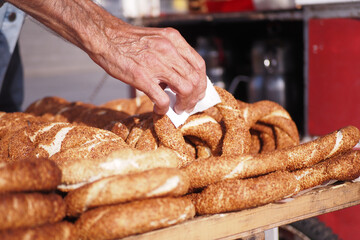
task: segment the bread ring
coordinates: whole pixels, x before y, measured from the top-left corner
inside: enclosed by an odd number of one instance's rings
[[[139,122],[132,127],[126,140],[126,143],[131,147],[135,147],[143,132],[150,128],[151,124],[152,126],[153,120],[151,114],[147,117],[142,119],[139,119]]]
[[[187,136],[186,139],[187,140],[191,142],[191,143],[195,145],[195,153],[194,158],[207,158],[213,155],[211,150],[210,147],[208,147],[206,143],[202,142],[202,140],[197,138],[198,137],[191,136]]]
[[[243,154],[248,153],[250,149],[251,139],[249,128],[245,123],[244,118],[240,114],[237,101],[230,93],[223,89],[218,87],[215,87],[221,99],[221,103],[217,104],[216,106],[223,117],[222,120],[224,122],[226,130],[224,136],[223,140],[222,153],[223,156],[230,156]]]
[[[212,155],[211,150],[209,147],[201,145],[197,145],[196,148],[197,156],[196,154],[197,158],[207,158],[211,156]]]
[[[286,197],[292,196],[300,191],[314,187],[330,180],[336,180],[347,181],[352,180],[360,176],[360,152],[351,150],[345,153],[335,156],[312,166],[292,172],[282,171],[273,173],[255,178],[245,179],[241,180],[235,179],[220,182],[216,184],[209,185],[204,191],[197,195],[191,197],[195,205],[197,214],[211,214],[231,211],[235,211],[258,206],[276,201]]]
[[[28,159],[20,161],[9,164],[0,165],[0,193],[16,192],[25,191],[47,191],[56,189],[57,185],[61,184],[61,172],[54,162],[46,159]]]
[[[68,105],[69,103],[68,101],[62,98],[58,97],[45,97],[43,98],[38,100],[29,105],[25,110],[25,113],[30,113],[36,116],[41,116],[47,113],[54,115],[59,112],[62,108]]]
[[[112,151],[128,147],[124,141],[118,136],[106,130],[84,126],[78,126],[67,123],[60,123],[52,122],[44,124],[33,124],[23,129],[16,138],[14,137],[9,143],[9,154],[12,158],[21,159],[26,156],[38,158],[42,157],[51,159],[58,163],[67,162],[81,158],[86,158],[91,159],[103,157],[110,153]],[[30,150],[24,155],[24,149],[29,148]],[[30,148],[34,148],[32,152]]]
[[[70,240],[77,239],[76,230],[74,225],[66,221],[61,222],[52,224],[46,224],[38,227],[30,228],[23,228],[4,231],[0,231],[0,239],[13,240],[25,239],[28,240]]]
[[[62,185],[57,187],[62,191],[69,191],[80,187],[90,182],[92,182],[101,178],[119,174],[123,175],[131,173],[142,172],[146,170],[162,167],[171,168],[176,168],[179,164],[181,160],[177,156],[177,155],[173,150],[163,147],[159,147],[158,149],[151,151],[142,151],[135,149],[121,149],[113,152],[105,157],[97,159],[78,159],[75,161],[67,162],[63,162],[63,164],[59,164],[59,166],[62,171]]]
[[[56,113],[48,112],[43,114],[42,116],[48,116],[48,119],[52,121],[56,121],[61,122],[59,121],[72,123],[77,119],[85,118],[82,116],[84,115],[89,111],[94,108],[96,108],[96,106],[92,104],[85,103],[78,101],[76,102],[69,102],[69,103],[58,108],[58,110]]]
[[[253,127],[257,121],[271,126],[280,128],[287,136],[287,145],[285,146],[279,144],[275,144],[280,147],[295,146],[299,144],[299,134],[295,122],[291,118],[288,112],[280,105],[275,102],[264,100],[250,104],[239,101],[238,100],[239,110],[244,118],[245,122],[248,127]],[[277,143],[279,141],[282,143],[286,140],[276,139]],[[283,135],[277,135],[278,138],[286,136]]]
[[[66,206],[64,201],[61,196],[51,193],[52,194],[29,193],[15,193],[13,194],[6,194],[0,195],[0,230],[12,229],[24,227],[35,227],[47,223],[54,223],[62,220],[65,216]]]
[[[260,152],[261,150],[261,146],[260,133],[256,131],[250,129],[251,137],[251,144],[249,154],[256,154]]]
[[[182,169],[190,176],[190,188],[200,188],[226,179],[241,178],[245,178],[257,176],[275,171],[284,170],[294,170],[313,165],[325,159],[347,151],[354,147],[359,142],[360,136],[360,132],[355,126],[349,126],[306,143],[285,149],[275,150],[268,153],[253,155],[243,155],[230,157],[211,157],[207,159],[198,159]]]
[[[131,116],[127,118],[114,121],[110,122],[107,126],[104,127],[104,129],[108,130],[116,134],[121,137],[125,142],[132,128],[145,118],[148,118],[149,116],[148,112],[147,114],[135,115]]]
[[[135,114],[142,114],[150,112],[154,112],[153,111],[154,104],[153,103],[147,95],[143,95],[136,98],[140,99],[140,103],[137,107]]]
[[[261,144],[260,151],[258,152],[263,153],[264,153],[272,151],[276,149],[277,148],[275,140],[274,131],[273,127],[271,126],[259,123],[256,123],[251,127],[250,132],[255,131],[257,131]]]
[[[130,116],[128,113],[111,109],[104,107],[98,107],[92,104],[85,103],[77,101],[78,102],[69,102],[63,99],[55,97],[47,97],[36,102],[30,105],[26,111],[27,113],[31,113],[38,116],[46,116],[48,120],[53,121],[61,121],[65,122],[76,123],[93,127],[104,128],[112,122],[118,120],[123,119]],[[47,103],[50,107],[46,105]]]
[[[79,114],[77,110],[77,117],[72,120],[71,122],[78,123],[89,126],[104,129],[110,123],[114,121],[118,121],[126,118],[130,116],[129,115],[123,112],[105,108],[97,107],[90,107],[85,111],[81,114]]]
[[[154,128],[153,121],[151,121],[149,126],[141,135],[139,139],[136,144],[135,148],[140,150],[147,151],[154,150],[158,148],[159,144],[159,139],[158,139]]]
[[[67,216],[77,216],[88,209],[105,205],[121,203],[149,198],[160,197],[175,197],[183,195],[187,193],[189,185],[189,178],[176,168],[158,168],[143,172],[119,176],[113,176],[101,179],[69,192],[65,199],[67,206]]]
[[[291,195],[295,192],[297,184],[294,175],[286,171],[281,171],[254,178],[244,179],[233,179],[210,185],[192,199],[195,206],[196,213],[200,215],[209,214],[213,214],[240,210],[259,206],[279,200]]]
[[[30,139],[38,148],[44,150],[49,157],[51,158],[62,151],[76,147],[82,147],[86,148],[87,152],[97,151],[99,157],[104,156],[102,153],[105,146],[110,147],[111,143],[115,143],[119,149],[128,147],[122,139],[116,135],[108,131],[96,128],[84,126],[80,126],[64,123],[49,123],[51,124],[38,125],[28,129],[27,133]],[[48,149],[52,147],[57,149]]]
[[[293,173],[298,182],[298,191],[300,191],[314,187],[319,185],[327,181],[331,180],[348,181],[353,180],[360,176],[360,152],[353,150],[349,150],[348,152],[334,156],[319,163],[309,167],[295,171]]]
[[[327,170],[329,174],[331,179],[335,179],[341,181],[350,181],[355,179],[359,177],[360,175],[360,152],[357,150],[351,150],[347,152],[330,158]]]
[[[222,119],[223,116],[221,114],[219,110],[216,106],[212,106],[214,107],[211,107],[203,111],[203,113],[211,117],[216,120],[216,121],[220,123]]]
[[[30,158],[36,158],[36,156],[32,153],[35,151],[35,147],[28,137],[24,132],[27,127],[18,130],[14,132],[9,132],[0,142],[2,149],[0,149],[5,151],[1,154],[7,159],[7,162],[14,162],[25,159]],[[43,158],[40,155],[39,158]]]
[[[221,151],[221,147],[222,141],[221,143],[223,132],[222,134],[222,129],[219,123],[217,122],[211,117],[203,113],[191,115],[184,124],[179,127],[180,130],[183,136],[192,136],[196,137],[206,143],[207,146],[209,146],[213,155],[220,155]]]
[[[117,99],[109,101],[101,105],[101,107],[103,107],[123,112],[129,114],[127,115],[132,115],[145,113],[154,111],[153,110],[153,104],[150,99],[147,95],[144,95],[129,99]]]
[[[119,111],[126,113],[131,116],[136,114],[137,107],[137,100],[131,99],[116,99],[109,101],[99,106],[106,108],[107,108],[114,110]]]
[[[161,116],[153,113],[154,127],[155,131],[159,139],[160,144],[171,149],[175,151],[182,160],[179,167],[184,166],[188,164],[194,160],[193,154],[187,146],[182,134],[180,130],[176,128],[167,115]]]
[[[14,112],[16,113],[6,113],[1,116],[0,121],[0,140],[2,139],[7,132],[14,132],[20,129],[29,125],[29,124],[45,122],[46,120],[40,117],[37,117],[30,114],[18,112]]]
[[[3,115],[0,119],[0,162],[8,162],[12,160],[9,156],[9,145],[10,139],[12,139],[17,131],[23,128],[32,124],[44,122],[46,120],[41,117],[37,117],[30,114],[24,113],[17,112],[13,113],[7,113]],[[25,149],[22,151],[25,152]]]
[[[142,233],[161,228],[173,225],[194,217],[195,213],[194,207],[190,200],[185,198],[154,198],[156,199],[151,199],[104,207],[100,207],[89,211],[82,214],[75,224],[79,232],[80,238],[85,240],[92,239],[113,239],[122,238],[130,235]]]
[[[273,129],[274,129],[274,133],[276,144],[276,149],[281,149],[289,147],[298,145],[300,143],[298,142],[293,140],[290,135],[285,132],[284,131],[284,130],[276,126],[274,126]]]

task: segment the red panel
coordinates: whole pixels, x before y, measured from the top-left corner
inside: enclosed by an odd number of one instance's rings
[[[208,0],[206,1],[207,7],[209,12],[230,12],[247,11],[254,10],[254,8],[252,0]]]
[[[354,125],[360,128],[360,109],[359,105],[360,101],[360,20],[347,18],[348,19],[310,19],[309,24],[309,60],[308,111],[308,120],[309,134],[314,135],[323,135],[347,125]]]
[[[359,239],[360,233],[360,205],[352,207],[319,216],[318,218],[323,222],[329,227],[331,228],[334,233],[338,235],[339,239],[346,240],[350,240]]]

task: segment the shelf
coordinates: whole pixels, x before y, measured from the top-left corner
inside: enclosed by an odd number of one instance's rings
[[[153,26],[163,26],[177,24],[189,24],[209,22],[250,21],[271,20],[269,21],[301,20],[303,19],[303,15],[302,10],[295,9],[295,10],[272,11],[264,12],[260,12],[256,11],[252,12],[240,12],[218,13],[205,14],[201,13],[197,14],[190,14],[168,15],[158,17],[150,18],[133,19],[128,21],[134,24],[138,25]]]

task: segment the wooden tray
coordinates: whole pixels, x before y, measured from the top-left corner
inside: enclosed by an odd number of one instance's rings
[[[276,227],[294,222],[300,220],[360,204],[360,183],[354,183],[346,182],[311,190],[307,193],[297,197],[290,201],[285,203],[274,203],[259,207],[236,212],[206,216],[201,216],[177,225],[139,235],[128,237],[123,239],[130,240],[146,240],[150,239],[163,240],[190,240],[231,239],[244,237]]]

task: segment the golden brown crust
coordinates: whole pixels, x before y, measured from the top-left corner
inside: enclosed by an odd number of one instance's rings
[[[235,179],[229,180],[210,185],[194,198],[193,201],[196,209],[196,213],[200,215],[207,214],[213,214],[240,210],[259,206],[279,200],[291,195],[295,192],[297,186],[295,177],[290,173],[286,171],[281,171],[262,176],[256,178],[242,179],[243,180]]]
[[[130,116],[126,113],[105,108],[98,107],[94,106],[89,108],[81,114],[79,114],[77,110],[77,115],[71,122],[98,128],[103,129],[107,126],[112,122],[114,121],[118,121],[126,118]]]
[[[330,180],[334,180],[347,181],[354,180],[360,176],[360,151],[350,150],[344,153],[334,156],[319,163],[309,167],[292,172],[296,178],[298,182],[298,191],[299,191],[314,187],[319,185]]]
[[[160,116],[162,115],[153,114],[154,124],[154,128],[157,135],[159,139],[160,144],[173,150],[177,153],[182,160],[179,167],[184,166],[188,164],[194,160],[193,154],[189,150],[189,149],[186,145],[186,143],[180,130],[176,128],[167,115]]]
[[[34,102],[27,107],[25,111],[26,113],[30,113],[36,116],[40,116],[44,114],[49,113],[52,115],[54,115],[59,112],[59,110],[68,105],[69,103],[68,101],[64,99],[59,97],[52,96],[50,97],[45,97]]]
[[[184,175],[181,171],[175,168],[156,168],[158,169],[149,170],[144,172],[119,176],[119,175],[101,179],[69,192],[64,201],[67,203],[67,215],[72,216],[76,216],[85,211],[92,208],[105,205],[121,203],[149,198],[160,197],[175,197],[183,195],[187,193],[189,186],[189,181],[188,176]]]
[[[153,111],[154,104],[153,103],[147,95],[143,95],[138,97],[139,101],[140,99],[140,104],[138,104],[138,106],[136,110],[135,114],[141,114],[150,112],[154,112]]]
[[[122,149],[114,151],[107,156],[102,158],[89,160],[87,159],[80,159],[77,161],[67,162],[64,164],[60,165],[63,176],[63,185],[58,187],[63,191],[69,191],[65,189],[72,189],[77,186],[71,186],[71,184],[83,183],[84,184],[101,178],[119,174],[126,174],[139,172],[160,167],[172,168],[176,168],[180,161],[175,152],[167,148],[161,147],[152,151],[142,151],[135,149]]]
[[[16,113],[4,113],[0,119],[0,140],[8,133],[12,133],[24,127],[31,125],[31,124],[44,122],[46,121],[45,119],[41,117],[37,117],[30,114],[18,112],[14,112]]]
[[[330,178],[342,181],[348,181],[353,180],[359,177],[360,175],[360,154],[359,150],[351,150],[347,152],[330,158],[327,170],[330,176]]]
[[[221,99],[221,103],[217,104],[216,106],[223,117],[222,120],[224,123],[226,129],[224,135],[222,149],[222,156],[230,156],[243,154],[248,153],[250,149],[251,139],[249,128],[245,123],[244,117],[240,113],[237,100],[227,91],[219,87],[215,87]]]
[[[249,104],[238,101],[239,107],[241,114],[244,118],[247,125],[252,128],[257,124],[261,123],[282,130],[275,135],[275,144],[277,149],[283,148],[289,146],[294,146],[299,144],[299,135],[296,124],[291,118],[288,112],[280,105],[278,103],[266,100],[264,100]]]
[[[80,102],[81,101],[73,102],[69,102],[63,99],[56,97],[47,97],[37,101],[32,104],[27,108],[26,112],[38,116],[42,116],[46,118],[50,121],[59,121],[79,124],[103,129],[107,126],[112,122],[121,120],[130,116],[126,112],[114,110],[109,108],[99,106],[99,107],[92,104]]]
[[[181,198],[154,198],[156,199],[151,199],[104,207],[97,208],[84,213],[80,217],[75,224],[78,230],[81,239],[111,239],[122,238],[130,235],[142,233],[176,224],[184,221],[193,217],[195,214],[194,206],[189,199]]]
[[[221,125],[217,122],[211,117],[203,113],[199,113],[190,116],[183,125],[182,124],[179,128],[182,134],[186,137],[190,136],[195,137],[201,141],[201,142],[210,147],[212,155],[221,155],[222,139],[223,134]],[[196,146],[200,144],[195,143]],[[190,140],[191,142],[191,137]]]
[[[0,166],[0,193],[16,192],[25,191],[47,191],[56,189],[57,185],[61,184],[61,172],[55,163],[49,160],[45,159],[26,159],[16,162],[7,164],[3,166]]]
[[[255,131],[258,133],[259,139],[261,143],[260,149],[259,151],[260,153],[264,153],[272,151],[276,149],[277,148],[275,140],[274,131],[273,127],[268,125],[259,123],[254,123],[256,124],[252,125],[251,130],[250,132]]]
[[[69,222],[64,221],[59,223],[47,224],[38,227],[30,228],[22,228],[4,231],[0,231],[0,238],[8,240],[20,240],[18,239],[29,240],[70,240],[77,239],[76,230],[75,226]]]
[[[147,95],[143,95],[134,98],[128,99],[117,99],[109,101],[101,105],[101,107],[109,108],[110,109],[123,112],[129,115],[141,114],[143,113],[152,112],[153,110],[153,104],[150,99]]]
[[[0,195],[0,230],[13,229],[23,227],[33,227],[42,225],[46,223],[54,223],[62,220],[65,216],[66,206],[64,201],[61,196],[51,193],[52,194],[30,193],[16,193],[12,194],[6,194]]]
[[[261,150],[261,146],[260,133],[256,131],[250,129],[251,137],[251,144],[249,152],[249,154],[256,154],[260,152]]]
[[[144,132],[151,127],[153,122],[151,114],[145,118],[141,119],[132,127],[130,132],[126,139],[126,143],[131,147],[135,147],[137,143],[141,137]]]
[[[109,101],[101,105],[101,107],[107,108],[118,111],[121,111],[128,114],[128,115],[132,115],[136,114],[136,108],[137,110],[136,101],[133,100],[135,99],[116,99]]]
[[[139,139],[136,144],[135,148],[140,150],[147,151],[154,150],[158,148],[159,144],[159,140],[156,134],[152,120],[149,126],[141,135]]]
[[[319,138],[307,143],[284,149],[276,150],[268,153],[253,155],[244,155],[229,157],[211,157],[207,159],[199,159],[182,169],[190,176],[190,188],[200,188],[226,179],[241,178],[245,178],[257,176],[279,170],[292,170],[299,169],[313,165],[331,156],[348,151],[358,143],[360,138],[360,131],[355,127],[349,126]]]
[[[9,142],[9,155],[11,159],[16,160],[27,158],[39,158],[43,157],[55,161],[61,169],[70,162],[77,161],[97,159],[105,157],[114,151],[128,147],[124,141],[117,135],[108,131],[96,128],[85,126],[79,126],[67,123],[52,122],[54,123],[38,124],[34,124],[18,131]],[[64,174],[62,178],[66,178]]]
[[[213,214],[222,212],[235,211],[258,206],[276,201],[286,197],[289,197],[299,192],[319,185],[330,180],[336,180],[347,181],[355,179],[360,176],[360,155],[358,151],[350,150],[348,152],[338,155],[332,157],[314,165],[293,172],[281,171],[258,177],[240,180],[236,179],[226,180],[209,186],[199,194],[193,194],[189,196],[195,205],[197,214]]]

